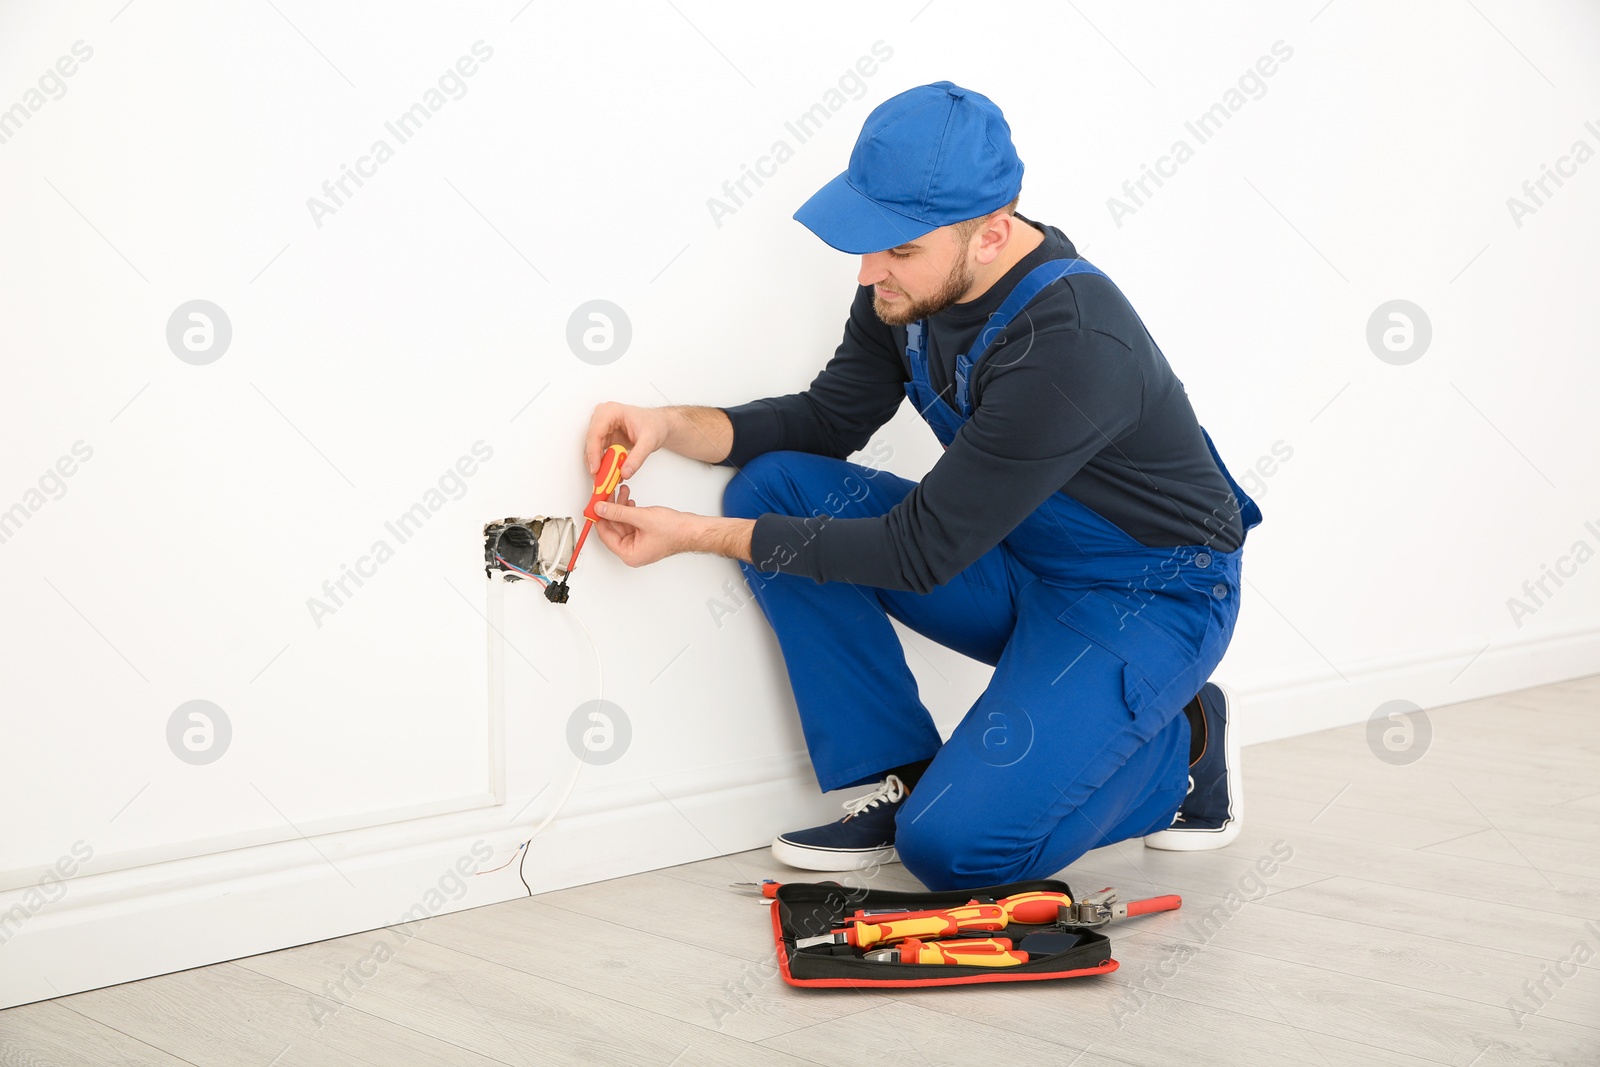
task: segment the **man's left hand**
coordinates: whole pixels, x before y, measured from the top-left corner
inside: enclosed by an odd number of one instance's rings
[[[601,502],[595,509],[604,517],[596,524],[599,536],[611,551],[631,567],[640,567],[691,548],[695,524],[701,517],[660,506],[638,507],[630,497],[628,486],[624,485],[618,488],[615,502]]]
[[[658,506],[638,507],[630,497],[628,486],[618,487],[616,501],[598,504],[595,511],[602,516],[597,525],[601,539],[611,551],[631,567],[639,567],[681,552],[712,553],[750,563],[754,520],[722,517],[709,517]]]

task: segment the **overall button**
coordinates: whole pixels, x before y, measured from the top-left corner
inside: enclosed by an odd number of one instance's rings
[[[1195,555],[1194,560],[1195,565],[1200,568],[1205,568],[1209,566],[1211,562],[1211,555],[1205,552],[1201,552]]]
[[[1228,586],[1223,583],[1217,583],[1213,588],[1212,593],[1219,599],[1225,599],[1228,592]]]

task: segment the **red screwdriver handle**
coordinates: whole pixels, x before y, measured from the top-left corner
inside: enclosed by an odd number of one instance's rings
[[[1001,967],[1023,964],[1029,960],[1028,953],[1014,949],[1011,939],[974,939],[955,941],[924,941],[913,938],[901,942],[898,948],[899,962],[904,963]]]
[[[627,454],[627,449],[621,443],[610,446],[602,456],[590,500],[582,513],[586,520],[580,533],[565,570],[570,574],[592,526],[600,517],[595,511],[595,506],[610,497],[620,483],[622,463]]]
[[[596,504],[610,497],[622,480],[621,473],[622,463],[627,454],[627,450],[623,445],[615,444],[609,447],[602,457],[596,476],[592,496],[583,513],[586,519],[597,521],[600,517],[594,510]]]

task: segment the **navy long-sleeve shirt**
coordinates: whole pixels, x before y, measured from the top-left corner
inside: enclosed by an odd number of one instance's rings
[[[1103,276],[1076,273],[1049,285],[1019,314],[1003,337],[1032,339],[1025,358],[1008,357],[1004,343],[991,348],[969,382],[973,415],[917,488],[883,516],[809,522],[768,512],[755,519],[751,559],[764,570],[922,593],[947,582],[995,545],[1055,492],[1065,492],[1148,547],[1200,544],[1231,552],[1244,540],[1238,504],[1211,456],[1181,382],[1122,294]],[[844,459],[862,448],[905,399],[904,385],[910,378],[905,327],[886,325],[874,312],[871,285],[857,289],[840,346],[806,391],[725,408],[733,429],[732,451],[719,465],[739,466],[770,450],[797,450]],[[1017,215],[1044,233],[1044,241],[977,299],[953,306],[927,319],[926,343],[931,387],[955,409],[954,366],[957,353],[970,351],[981,328],[1018,281],[1046,260],[1077,257],[1073,245],[1059,229]]]

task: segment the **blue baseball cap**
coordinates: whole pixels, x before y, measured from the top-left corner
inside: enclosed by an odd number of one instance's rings
[[[850,255],[878,252],[909,242],[942,226],[983,216],[1018,197],[1024,167],[1013,146],[1009,126],[999,108],[985,96],[943,80],[904,91],[879,105],[869,115],[851,153],[848,169],[816,192],[792,215],[826,243]]]

